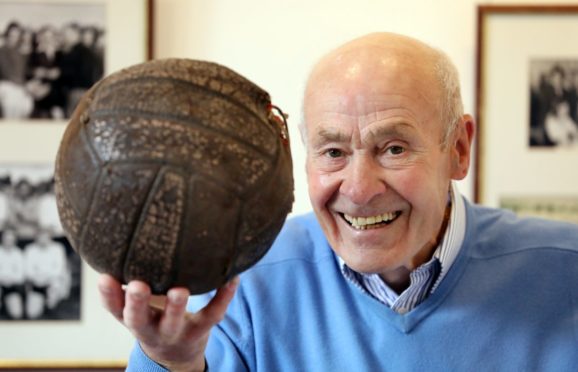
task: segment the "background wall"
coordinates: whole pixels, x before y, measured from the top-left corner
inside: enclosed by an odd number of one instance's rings
[[[274,1],[252,0],[237,1],[231,0],[213,1],[163,0],[158,2],[156,23],[157,37],[155,44],[156,57],[184,57],[216,61],[236,70],[269,91],[274,102],[289,113],[296,182],[296,202],[294,206],[294,214],[310,210],[307,193],[304,166],[305,153],[297,130],[301,114],[301,98],[305,81],[312,66],[320,56],[341,43],[369,32],[380,31],[391,31],[415,37],[444,50],[457,65],[463,81],[463,92],[466,110],[472,112],[474,100],[475,38],[475,17],[476,7],[474,1],[440,0],[435,2],[426,0],[396,1],[360,0],[356,1],[324,0],[313,1],[303,0],[288,0]],[[461,188],[469,196],[472,190],[470,177]]]
[[[390,0],[280,0],[276,1],[256,0],[236,1],[232,0],[205,1],[201,0],[157,0],[155,54],[157,58],[180,57],[209,60],[221,63],[244,75],[268,91],[275,103],[288,112],[293,155],[297,198],[292,212],[301,213],[310,209],[304,170],[305,154],[297,128],[300,121],[302,93],[310,68],[322,54],[350,39],[375,31],[389,31],[408,35],[422,40],[445,51],[457,66],[461,77],[463,98],[466,112],[475,113],[476,8],[478,4],[498,4],[504,1],[446,0],[431,1],[427,0],[394,1]],[[460,189],[468,198],[473,199],[473,175],[471,171],[469,176],[460,183]],[[540,3],[573,3],[570,1],[546,1]],[[514,1],[506,3],[538,3],[538,1]]]
[[[415,37],[444,50],[456,64],[461,76],[463,97],[466,111],[473,114],[475,94],[476,7],[479,2],[474,0],[355,0],[276,0],[156,0],[155,19],[155,54],[157,58],[182,57],[215,61],[230,67],[269,91],[275,103],[289,113],[295,169],[296,191],[295,214],[310,210],[304,173],[304,151],[299,139],[297,128],[300,119],[301,99],[304,83],[310,69],[319,56],[347,40],[374,31],[391,31]],[[94,314],[84,320],[93,324],[89,331],[72,340],[59,338],[59,334],[53,333],[52,340],[68,345],[70,359],[125,359],[132,344],[131,336],[99,307],[93,273],[87,276],[86,304]],[[51,355],[41,355],[30,345],[38,341],[35,335],[13,329],[9,338],[5,338],[4,326],[0,324],[0,357],[51,359]],[[56,147],[39,140],[34,152],[51,159]],[[465,181],[460,182],[461,191],[471,199],[473,195],[473,178],[471,174]],[[2,355],[5,345],[18,343],[17,355]],[[5,151],[6,147],[0,146],[0,159]],[[573,3],[569,1],[555,0],[555,3]],[[486,1],[485,4],[496,4],[500,1]],[[522,3],[536,3],[538,1],[526,0]],[[523,2],[508,0],[509,4]],[[125,14],[128,20],[132,14]]]

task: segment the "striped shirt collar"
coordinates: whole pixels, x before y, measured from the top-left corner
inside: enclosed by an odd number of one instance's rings
[[[451,267],[462,245],[464,239],[466,223],[466,215],[464,202],[454,182],[452,181],[449,194],[449,198],[452,205],[449,222],[443,237],[435,251],[431,260],[423,264],[410,273],[410,286],[399,295],[393,290],[376,274],[361,274],[348,267],[339,256],[338,259],[342,273],[346,279],[352,282],[364,292],[370,295],[399,313],[406,313],[415,307],[437,288]]]

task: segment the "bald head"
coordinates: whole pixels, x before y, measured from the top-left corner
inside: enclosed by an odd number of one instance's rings
[[[435,111],[444,127],[441,142],[444,146],[447,142],[463,113],[458,75],[454,66],[444,53],[418,40],[397,34],[389,33],[373,33],[353,40],[335,49],[326,55],[316,64],[311,73],[306,88],[304,103],[304,112],[306,111],[310,95],[316,94],[333,85],[338,80],[344,84],[349,83],[359,85],[367,84],[369,90],[377,78],[380,84],[400,84],[399,76],[407,76],[409,80],[415,80],[420,81],[421,90],[416,93],[436,107]],[[397,76],[397,80],[391,80],[386,76]]]

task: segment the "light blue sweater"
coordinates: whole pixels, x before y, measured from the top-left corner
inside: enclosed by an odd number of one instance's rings
[[[213,330],[206,355],[210,371],[524,371],[578,371],[578,226],[537,220],[519,220],[511,213],[466,204],[467,224],[464,245],[447,275],[434,293],[409,313],[401,316],[362,292],[343,278],[336,260],[314,216],[308,215],[289,220],[267,256],[241,277],[241,284],[224,320]],[[136,347],[131,357],[129,371],[163,371]],[[190,299],[190,309],[197,309],[205,301],[198,297]]]

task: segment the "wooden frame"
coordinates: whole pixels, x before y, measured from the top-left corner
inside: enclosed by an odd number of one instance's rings
[[[477,53],[476,100],[477,132],[475,192],[475,201],[493,207],[502,206],[504,199],[515,199],[523,204],[532,204],[538,200],[551,206],[561,205],[560,200],[578,201],[578,174],[575,170],[578,163],[578,146],[542,146],[531,139],[534,132],[531,122],[536,115],[530,113],[535,101],[531,100],[531,71],[537,76],[539,62],[543,65],[559,63],[573,67],[578,77],[578,49],[571,35],[578,31],[578,5],[484,5],[478,7],[477,22]]]
[[[17,372],[62,372],[66,371],[83,372],[121,372],[125,370],[126,366],[126,362],[119,361],[117,362],[92,362],[90,363],[85,361],[71,362],[66,362],[40,361],[36,362],[18,361],[0,361],[0,370],[4,370]]]

